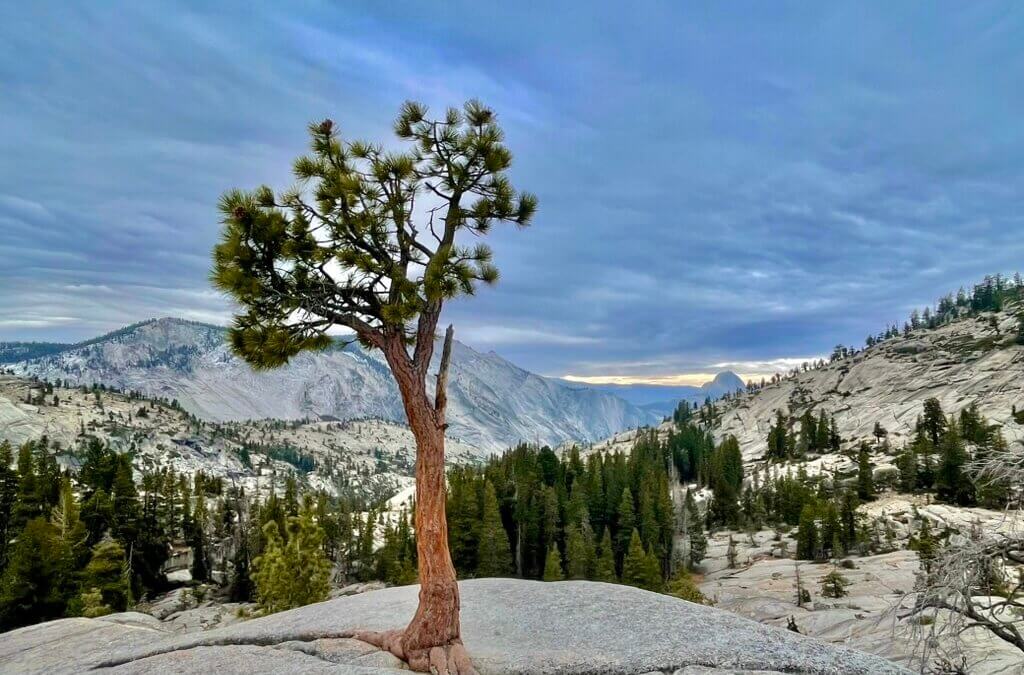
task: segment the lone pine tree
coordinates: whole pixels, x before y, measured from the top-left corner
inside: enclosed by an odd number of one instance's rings
[[[228,337],[235,352],[255,367],[273,369],[303,350],[327,349],[333,342],[328,330],[346,328],[366,347],[380,349],[398,385],[408,422],[417,443],[415,524],[420,587],[418,610],[405,630],[363,634],[364,638],[406,660],[414,670],[473,672],[460,638],[459,593],[447,540],[444,476],[446,388],[453,330],[450,325],[446,333],[432,399],[425,387],[444,301],[474,292],[478,283],[493,283],[499,277],[487,245],[463,246],[457,235],[485,235],[496,222],[528,225],[537,207],[534,195],[515,191],[505,173],[513,161],[493,110],[471,100],[461,110],[449,107],[442,119],[430,119],[425,107],[412,101],[404,104],[393,127],[397,137],[410,145],[407,151],[385,151],[381,146],[357,141],[342,142],[331,120],[311,124],[312,154],[298,158],[292,168],[300,186],[277,194],[266,185],[251,192],[232,190],[222,195],[223,237],[214,252],[213,282],[242,306]]]

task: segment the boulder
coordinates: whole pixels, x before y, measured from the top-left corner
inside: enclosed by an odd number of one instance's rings
[[[625,586],[583,581],[550,583],[509,579],[480,579],[461,582],[463,637],[480,675],[679,672],[690,673],[770,672],[831,674],[908,673],[885,659],[760,624],[724,611]],[[0,672],[62,674],[94,670],[100,673],[206,673],[211,672],[398,673],[403,664],[349,637],[358,629],[386,629],[404,626],[416,609],[418,586],[405,586],[344,597],[201,633],[171,634],[140,623],[95,619],[65,619],[9,632],[0,641]]]

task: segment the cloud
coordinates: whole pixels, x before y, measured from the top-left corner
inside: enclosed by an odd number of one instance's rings
[[[591,345],[600,343],[600,339],[581,335],[559,334],[535,329],[497,326],[471,325],[459,337],[463,340],[475,345],[485,346],[514,344],[521,345]]]
[[[708,367],[718,370],[729,370],[746,373],[745,379],[778,373],[784,373],[803,366],[803,364],[810,364],[826,357],[820,356],[812,356],[803,358],[782,358],[758,361],[729,361],[712,364]]]
[[[815,6],[811,11],[753,6],[742,23],[729,8],[639,3],[626,12],[608,2],[591,5],[585,18],[576,7],[447,3],[305,4],[285,11],[268,4],[181,5],[158,3],[90,3],[58,12],[39,2],[12,6],[0,28],[0,286],[0,338],[80,339],[152,316],[181,315],[219,323],[230,320],[231,303],[208,287],[209,255],[219,233],[218,195],[230,187],[289,186],[291,160],[306,149],[305,124],[331,116],[346,136],[396,145],[390,122],[404,98],[420,98],[437,110],[476,95],[497,108],[514,158],[512,183],[539,194],[540,210],[531,229],[497,228],[490,237],[501,282],[444,310],[462,341],[500,353],[533,371],[584,377],[697,378],[726,367],[752,375],[792,367],[838,343],[853,344],[951,289],[1024,260],[1024,221],[1017,188],[1024,179],[1024,91],[1018,83],[1024,56],[1014,38],[1024,32],[1024,10],[973,4],[938,13],[922,8]]]

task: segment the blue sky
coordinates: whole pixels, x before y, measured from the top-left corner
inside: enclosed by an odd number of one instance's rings
[[[1024,6],[1012,3],[577,3],[289,3],[205,4],[32,2],[0,11],[0,339],[80,339],[148,317],[170,315],[225,323],[229,305],[207,283],[209,252],[218,234],[217,196],[228,187],[290,186],[289,162],[306,148],[305,123],[331,116],[346,137],[390,141],[390,123],[403,99],[418,99],[437,109],[477,96],[498,110],[516,159],[512,180],[541,197],[534,227],[496,231],[491,240],[503,276],[499,285],[446,310],[462,340],[544,374],[686,381],[727,366],[750,374],[855,342],[940,295],[994,271],[1012,272],[1024,258]]]

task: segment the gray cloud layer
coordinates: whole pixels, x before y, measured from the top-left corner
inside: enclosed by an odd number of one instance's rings
[[[330,115],[349,137],[388,138],[391,118],[404,98],[417,98],[438,108],[476,95],[500,111],[516,161],[514,181],[541,196],[541,212],[530,231],[499,231],[492,240],[504,278],[496,288],[449,307],[461,338],[543,373],[581,375],[704,372],[710,364],[759,362],[826,353],[835,342],[854,342],[939,294],[989,272],[1013,270],[1024,252],[1020,190],[1024,152],[1024,11],[980,3],[820,6],[749,3],[672,10],[652,5],[591,4],[588,9],[530,11],[465,5],[310,3],[288,10],[253,2],[208,11],[199,4],[115,3],[23,3],[0,24],[0,338],[77,339],[150,316],[169,315],[224,322],[229,308],[206,282],[219,193],[232,186],[289,185],[289,161],[305,148],[305,123]]]

